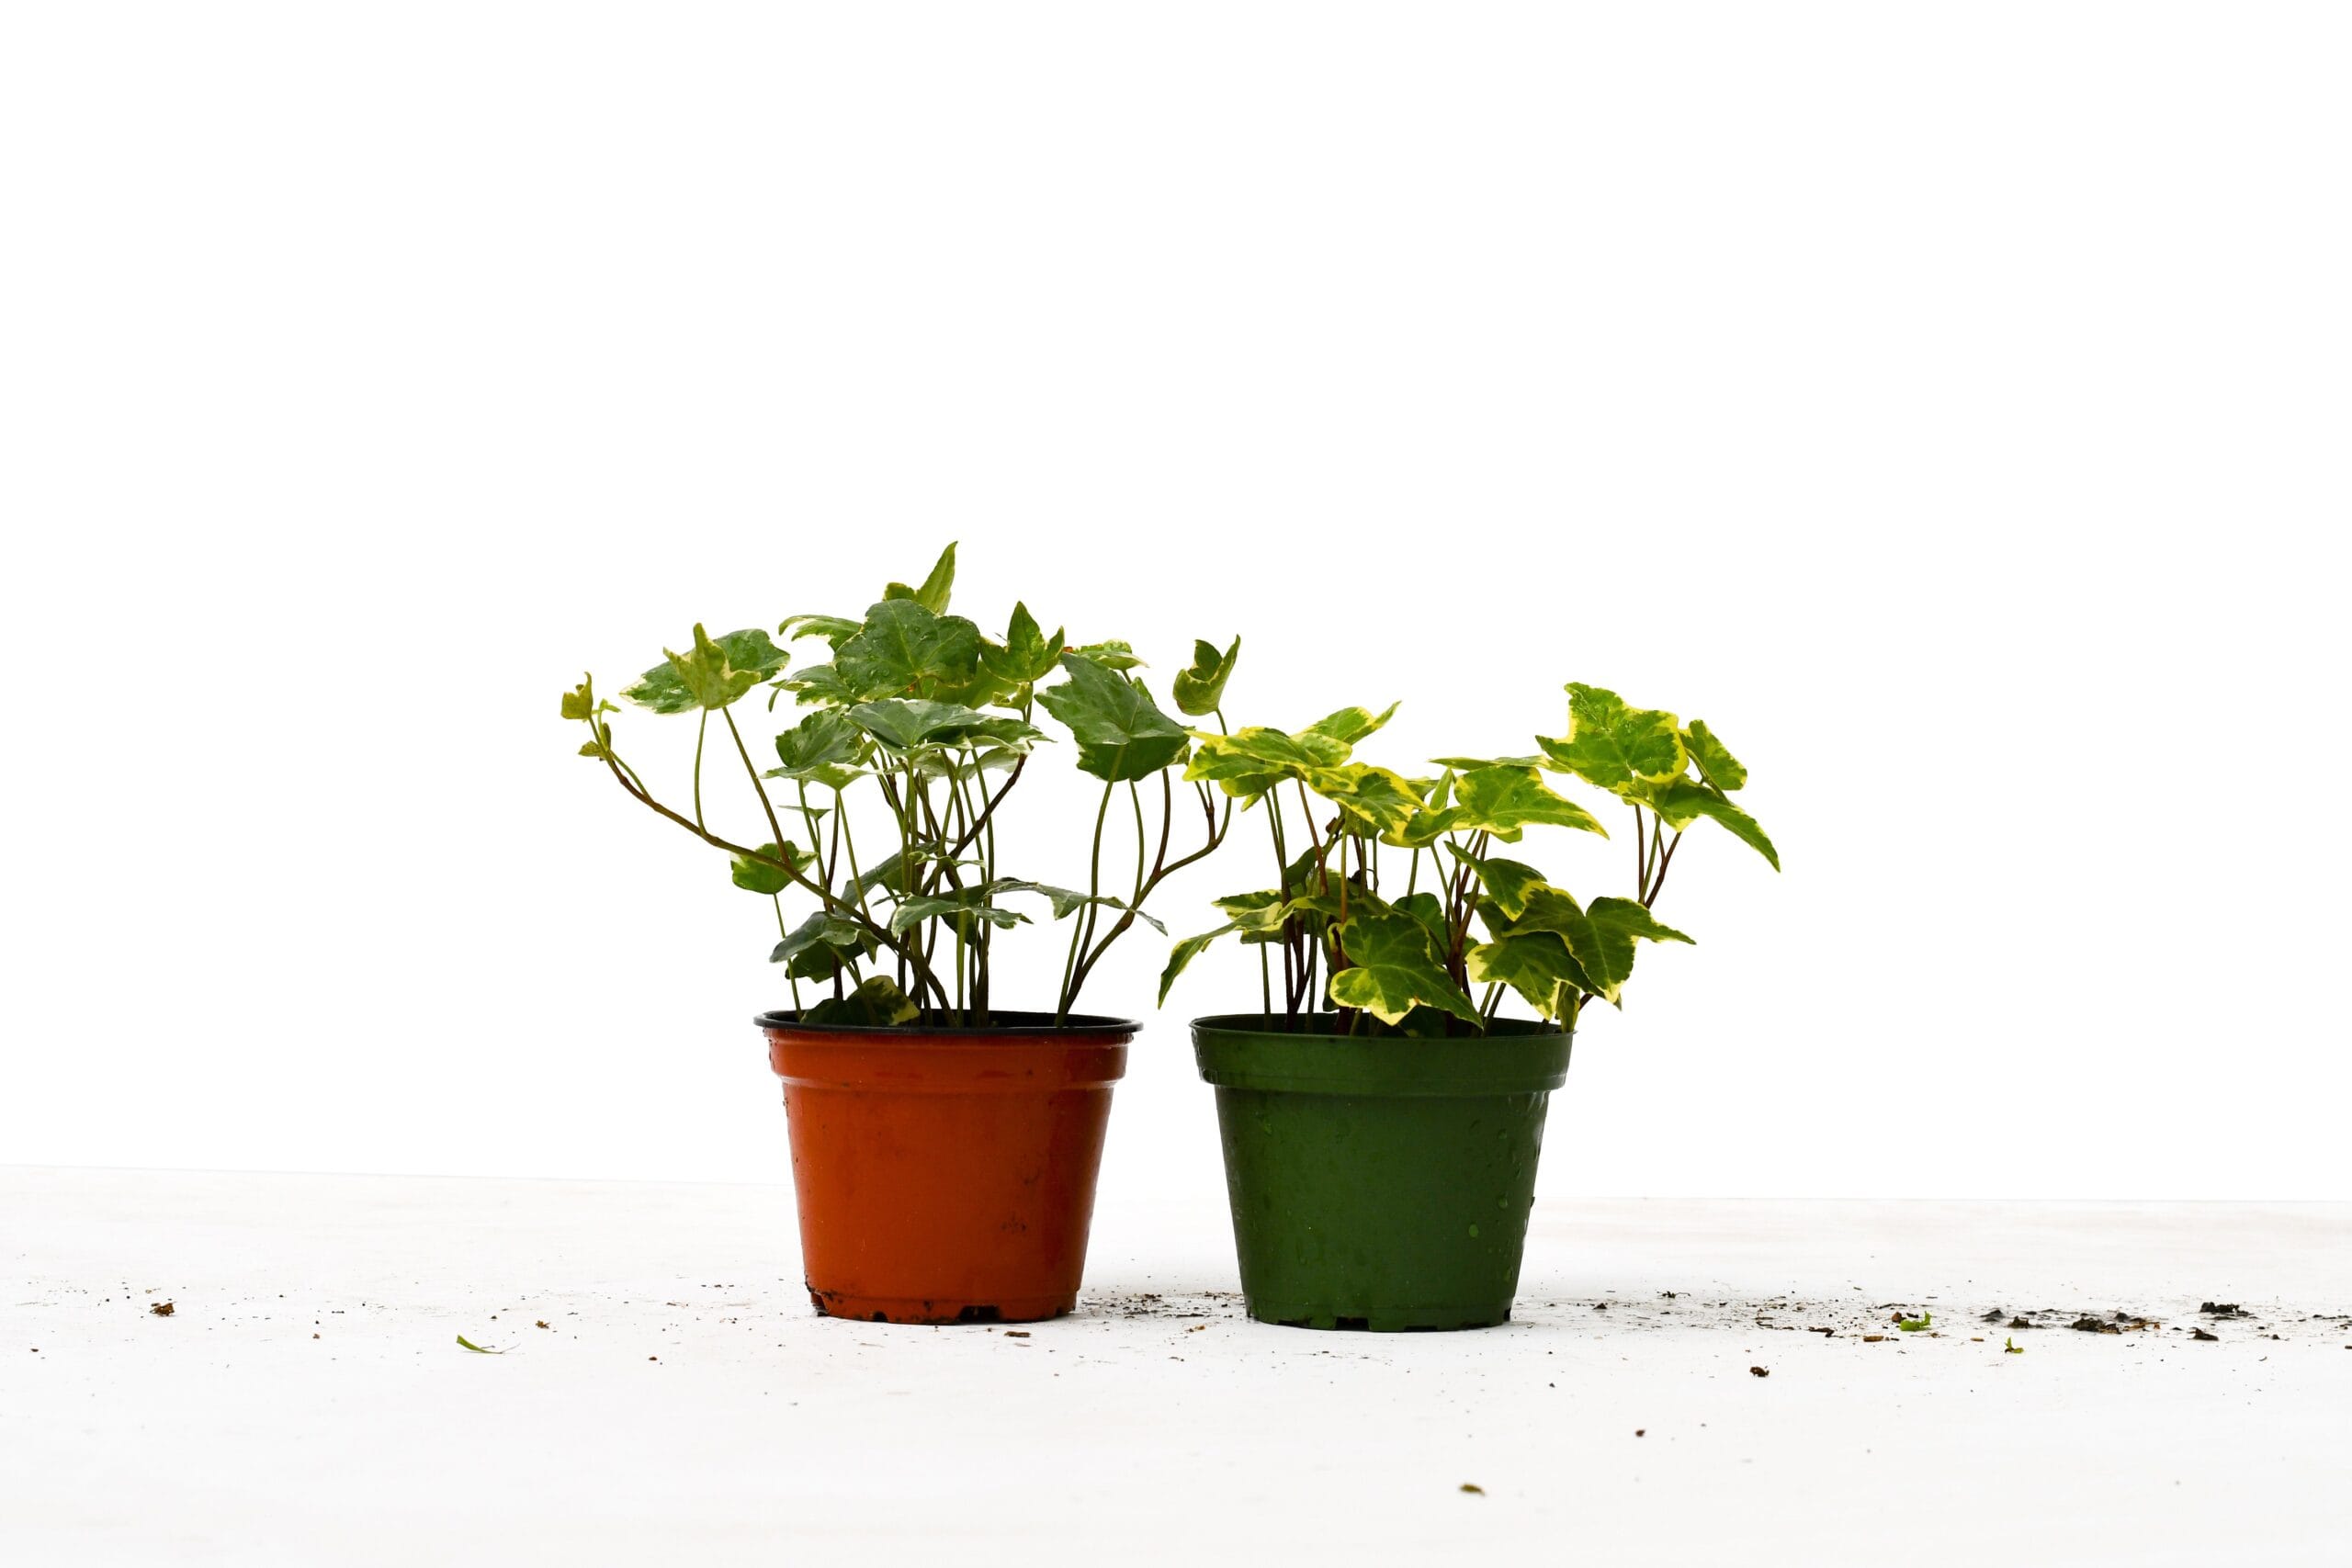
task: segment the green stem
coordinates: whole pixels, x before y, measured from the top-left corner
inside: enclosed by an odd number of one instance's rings
[[[1082,942],[1088,932],[1083,917],[1073,917],[1074,930],[1072,942],[1066,962],[1061,992],[1057,1001],[1056,1028],[1064,1026],[1073,997],[1073,983]],[[1093,830],[1090,879],[1088,914],[1100,908],[1092,901],[1099,897],[1102,841],[1109,806],[1116,784],[1106,782]]]

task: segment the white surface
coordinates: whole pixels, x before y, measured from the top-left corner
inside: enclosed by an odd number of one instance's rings
[[[1591,1022],[1543,1175],[1546,1193],[2352,1198],[2339,1133],[2352,1071],[2338,990],[2352,821],[2307,796],[2352,767],[2338,708],[2352,366],[2352,10],[2339,5],[1303,6],[220,4],[12,6],[0,19],[0,653],[20,678],[0,775],[13,1055],[0,1105],[0,1160],[756,1180],[773,1172],[774,1100],[745,1019],[781,1001],[768,909],[578,759],[555,700],[588,667],[610,688],[688,633],[858,605],[962,538],[958,606],[999,627],[1016,595],[1079,637],[1132,637],[1163,684],[1195,637],[1245,635],[1232,716],[1293,727],[1344,703],[1405,702],[1373,761],[1525,749],[1580,678],[1712,721],[1746,760],[1785,876],[1702,827],[1660,907],[1699,946],[1645,953],[1623,1017]],[[1123,1100],[1110,1179],[1140,1200],[1215,1186],[1215,1142],[1181,1023],[1256,994],[1230,947],[1187,979]],[[1050,883],[1083,880],[1082,800],[1037,778],[1007,810],[1007,870]],[[1246,832],[1234,852],[1166,889],[1179,933],[1216,924],[1209,897],[1261,884],[1267,854]],[[1532,837],[1527,852],[1585,897],[1623,887],[1631,852]],[[1144,1013],[1164,948],[1131,937],[1100,974],[1095,1007]],[[691,725],[628,716],[621,730],[666,793],[684,791]],[[1058,971],[1059,943],[1016,932],[1000,996],[1035,1000]],[[751,832],[757,812],[722,783],[715,820]]]
[[[1364,1563],[1468,1560],[1482,1545],[1547,1543],[1548,1560],[1672,1563],[2341,1564],[2352,1515],[2352,1207],[1599,1201],[1539,1206],[1517,1322],[1478,1334],[1375,1337],[1264,1328],[1241,1317],[1220,1213],[1204,1204],[1105,1209],[1081,1313],[1018,1338],[983,1329],[894,1328],[815,1318],[797,1285],[787,1190],[771,1188],[0,1169],[0,1560],[23,1563],[1069,1562]],[[2151,1314],[2163,1327],[2118,1336],[1984,1326],[1993,1308]],[[2256,1315],[2216,1324],[2219,1344],[2187,1342],[2202,1299],[2236,1300]],[[1900,1335],[1883,1323],[1891,1302],[1932,1311],[1940,1337]],[[509,1353],[468,1354],[458,1334]]]

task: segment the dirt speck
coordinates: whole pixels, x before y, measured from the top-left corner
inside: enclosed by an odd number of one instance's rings
[[[1882,1342],[1888,1337],[1883,1334],[1868,1334],[1860,1337],[1863,1343],[1875,1343]]]
[[[2196,1341],[2219,1342],[2220,1337],[2208,1331],[2200,1326],[2193,1329],[2192,1339]]]
[[[1484,1488],[1478,1484],[1465,1482],[1462,1483],[1459,1488],[1461,1493],[1469,1495],[1485,1495]]]
[[[2235,1318],[2252,1315],[2237,1303],[2225,1303],[2208,1301],[2200,1303],[2199,1312],[2205,1315],[2217,1318]]]
[[[1634,1435],[1638,1438],[1645,1437],[1645,1428],[1637,1428]]]
[[[164,1302],[151,1304],[149,1310],[152,1315],[166,1317],[174,1315],[175,1309],[174,1302],[167,1300]]]
[[[1006,1329],[1003,1337],[1010,1338],[1026,1338],[1032,1337],[1030,1331],[1012,1329]]]
[[[1769,1369],[1759,1365],[1752,1365],[1749,1370],[1751,1375],[1758,1378],[1765,1378],[1770,1375]]]

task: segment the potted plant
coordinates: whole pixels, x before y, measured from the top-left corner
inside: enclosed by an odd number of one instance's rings
[[[1779,867],[1771,840],[1734,797],[1747,773],[1704,723],[1629,705],[1606,690],[1570,683],[1568,733],[1526,756],[1436,759],[1434,775],[1411,778],[1353,760],[1353,749],[1393,714],[1347,708],[1295,733],[1261,728],[1199,736],[1186,775],[1262,811],[1277,874],[1274,885],[1216,901],[1227,923],[1174,946],[1159,997],[1197,953],[1227,933],[1258,949],[1261,1010],[1197,1019],[1192,1025],[1200,1073],[1215,1088],[1240,1273],[1250,1315],[1283,1325],[1385,1330],[1475,1328],[1508,1321],[1518,1281],[1549,1092],[1563,1084],[1579,1013],[1595,997],[1617,1006],[1639,943],[1692,940],[1652,914],[1687,828],[1712,818]],[[1497,852],[1536,826],[1605,834],[1600,819],[1546,783],[1545,773],[1571,775],[1620,799],[1633,813],[1636,876],[1632,896],[1578,899],[1533,866]],[[1505,1016],[1506,998],[1521,1000],[1532,1017]]]
[[[563,697],[562,714],[589,728],[582,749],[630,800],[729,859],[733,884],[771,900],[791,1006],[758,1015],[786,1105],[807,1285],[817,1309],[831,1315],[903,1323],[1029,1321],[1069,1312],[1077,1298],[1112,1090],[1137,1023],[1076,1010],[1102,956],[1146,914],[1143,906],[1168,875],[1213,852],[1227,834],[1234,806],[1205,784],[1178,782],[1192,739],[1130,672],[1139,662],[1125,641],[1069,646],[1017,603],[1001,641],[948,610],[956,560],[952,544],[920,586],[892,583],[861,616],[791,615],[775,636],[830,644],[830,660],[797,667],[763,627],[693,637],[620,694],[638,707],[696,718],[690,793],[665,802],[625,756],[592,679]],[[1071,733],[1077,768],[1102,784],[1083,888],[1008,876],[999,860],[1009,800],[1050,737],[1037,724],[1040,708]],[[1041,906],[1070,928],[1059,989],[1049,1008],[1001,1008],[991,981],[997,942]],[[1220,653],[1205,644],[1173,685],[1179,712],[1198,721],[1216,716],[1239,643]],[[732,813],[749,828],[722,829],[705,796],[706,752],[751,794]],[[738,716],[763,686],[771,714],[787,693],[802,712],[773,736],[749,737]],[[1136,834],[1133,877],[1105,865],[1114,814]]]

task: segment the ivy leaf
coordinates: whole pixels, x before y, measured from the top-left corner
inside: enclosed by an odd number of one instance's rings
[[[1447,757],[1431,759],[1432,762],[1442,767],[1464,773],[1496,767],[1540,767],[1545,761],[1541,754],[1498,758]]]
[[[1474,857],[1451,843],[1446,847],[1476,874],[1487,894],[1507,919],[1517,919],[1525,911],[1529,892],[1545,885],[1543,874],[1524,863],[1505,859]]]
[[[908,752],[925,746],[961,745],[983,739],[1001,746],[1025,748],[1033,741],[1045,739],[1044,732],[1011,716],[988,715],[965,705],[925,699],[889,698],[862,704],[850,709],[846,716],[856,728],[899,752]]]
[[[1065,650],[1090,660],[1106,669],[1120,671],[1144,666],[1145,662],[1136,656],[1129,642],[1119,639],[1111,639],[1069,649]]]
[[[1172,698],[1182,714],[1197,717],[1211,714],[1220,706],[1223,692],[1237,660],[1241,639],[1238,637],[1221,656],[1212,643],[1196,639],[1192,666],[1173,676]]]
[[[1386,1024],[1398,1024],[1417,1005],[1438,1007],[1474,1025],[1480,1021],[1476,1009],[1439,965],[1429,931],[1417,918],[1393,909],[1373,907],[1354,909],[1340,931],[1341,948],[1352,965],[1331,976],[1327,989],[1331,999],[1341,1006],[1368,1011]]]
[[[934,615],[944,615],[948,606],[956,569],[956,544],[952,541],[943,552],[923,582],[914,589],[898,581],[888,584],[884,592],[885,600],[912,601]]]
[[[578,687],[563,694],[561,702],[561,716],[567,720],[594,720],[604,713],[619,711],[614,704],[598,700],[594,694],[593,677],[583,674],[583,681]]]
[[[787,618],[779,626],[777,635],[793,641],[810,637],[824,637],[837,650],[841,644],[862,629],[862,623],[843,617],[820,615],[797,615]]]
[[[1244,942],[1272,941],[1278,937],[1286,923],[1290,911],[1288,903],[1279,891],[1262,890],[1213,900],[1216,907],[1231,918],[1232,929],[1242,932]]]
[[[833,662],[842,683],[857,701],[893,696],[941,697],[971,685],[978,676],[979,636],[977,626],[963,617],[939,615],[913,598],[889,599],[873,605],[858,633],[840,644]]]
[[[1091,896],[1074,889],[1012,878],[1001,878],[989,885],[990,892],[1031,892],[1046,897],[1051,907],[1054,919],[1059,920],[1092,904],[1133,913],[1162,934],[1166,933],[1166,926],[1155,917],[1117,898],[1106,896]]]
[[[841,917],[820,910],[811,914],[775,946],[770,956],[771,963],[788,963],[820,945],[841,949],[861,948],[865,940],[857,927]]]
[[[757,893],[770,895],[779,894],[793,884],[790,876],[783,867],[737,855],[730,859],[731,878],[736,886]],[[797,868],[805,863],[806,856],[794,845],[787,842],[780,848],[774,841],[759,846],[759,854]]]
[[[1236,924],[1229,922],[1209,931],[1182,940],[1174,944],[1160,979],[1157,1005],[1163,1006],[1173,984],[1189,964],[1217,939],[1237,930]]]
[[[1555,769],[1574,773],[1599,786],[1621,794],[1639,782],[1659,783],[1682,773],[1687,755],[1677,718],[1671,713],[1629,707],[1614,693],[1573,682],[1566,688],[1570,694],[1568,736],[1565,739],[1537,739]]]
[[[1065,652],[1060,662],[1069,679],[1038,694],[1038,701],[1074,735],[1080,745],[1079,768],[1091,775],[1110,782],[1141,780],[1182,758],[1190,741],[1189,733],[1160,711],[1138,682],[1115,673],[1100,663],[1077,652]]]
[[[1507,842],[1517,842],[1526,826],[1547,823],[1607,835],[1605,829],[1588,811],[1549,788],[1533,767],[1498,764],[1461,773],[1455,783],[1456,806],[1450,828],[1453,830],[1484,830]]]
[[[1735,791],[1744,786],[1747,776],[1747,770],[1702,720],[1693,720],[1683,732],[1683,741],[1691,760],[1708,783],[1724,791]]]
[[[903,901],[894,908],[888,927],[894,935],[904,934],[909,929],[927,919],[939,919],[952,924],[960,919],[977,918],[1001,929],[1029,921],[1027,916],[989,902],[990,888],[983,886],[961,889],[945,897],[920,897]]]
[[[990,676],[1007,687],[1016,688],[1043,679],[1053,671],[1064,648],[1065,631],[1059,628],[1047,638],[1023,603],[1016,603],[1002,647],[984,641],[979,655],[981,666]]]
[[[847,715],[836,709],[823,709],[805,716],[797,726],[775,736],[773,742],[781,765],[765,775],[821,784],[839,789],[857,775],[856,765],[863,761],[865,742],[862,732]]]
[[[859,700],[834,665],[828,663],[806,667],[776,682],[779,688],[795,693],[797,703],[805,705],[824,705],[836,707],[845,707]]]
[[[1403,777],[1387,769],[1350,762],[1340,767],[1314,769],[1306,775],[1309,786],[1351,818],[1351,828],[1369,837],[1401,831],[1423,808],[1420,796]]]
[[[695,710],[724,708],[784,668],[788,656],[775,646],[763,629],[751,628],[730,632],[714,641],[697,623],[690,653],[668,652],[665,663],[646,671],[638,683],[623,691],[623,697],[659,713],[673,714]]]
[[[1532,1005],[1543,1017],[1564,1022],[1573,1010],[1576,997],[1590,989],[1589,981],[1561,936],[1546,930],[1505,936],[1468,950],[1464,956],[1466,973],[1476,984],[1505,983]]]
[[[1377,716],[1360,706],[1346,707],[1329,715],[1307,727],[1307,733],[1327,737],[1351,748],[1357,742],[1381,728],[1389,721],[1400,704],[1393,703]]]
[[[1418,891],[1400,897],[1392,907],[1398,912],[1408,915],[1419,922],[1428,932],[1436,950],[1442,951],[1449,936],[1443,904],[1433,893]]]
[[[906,997],[889,976],[872,976],[847,996],[823,1000],[803,1014],[804,1022],[871,1026],[895,1026],[911,1021],[921,1014],[917,1005]]]
[[[1185,775],[1188,780],[1212,780],[1236,798],[1253,799],[1287,779],[1304,779],[1311,770],[1344,764],[1351,749],[1344,742],[1311,730],[1290,734],[1267,727],[1248,727],[1228,735],[1194,731],[1195,750]]]
[[[1662,785],[1641,792],[1634,797],[1651,807],[1668,826],[1679,830],[1701,817],[1713,818],[1758,852],[1778,871],[1780,864],[1776,848],[1755,819],[1716,790],[1689,779],[1675,779]]]
[[[1688,935],[1660,923],[1638,902],[1612,897],[1597,898],[1589,908],[1580,908],[1571,895],[1553,886],[1530,889],[1523,915],[1512,919],[1498,938],[1532,931],[1553,931],[1562,937],[1586,978],[1586,989],[1614,1005],[1621,1005],[1621,987],[1633,970],[1635,940],[1692,942]]]

